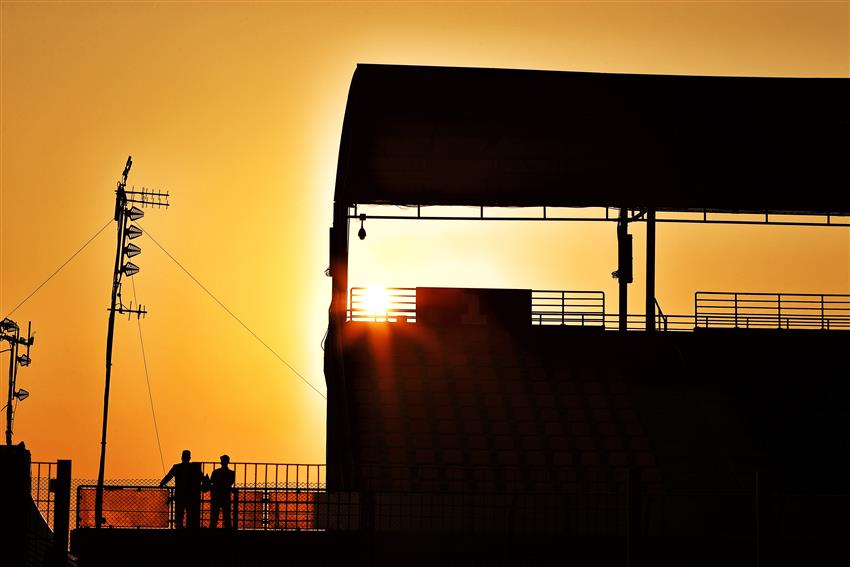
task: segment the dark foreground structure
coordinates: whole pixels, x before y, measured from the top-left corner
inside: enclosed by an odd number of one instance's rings
[[[341,143],[330,243],[331,304],[324,362],[328,390],[327,485],[309,497],[309,521],[275,531],[75,530],[71,543],[82,565],[202,563],[228,565],[292,562],[439,565],[529,565],[549,561],[585,565],[786,565],[846,563],[850,472],[850,388],[847,384],[850,302],[848,295],[694,291],[694,313],[664,314],[654,292],[656,222],[722,222],[718,214],[751,215],[732,222],[834,225],[845,231],[850,210],[850,80],[657,76],[359,65],[352,80]],[[389,290],[389,305],[376,310],[348,280],[349,249],[383,218],[442,219],[431,206],[470,206],[451,218],[486,222],[495,207],[512,207],[498,221],[582,219],[617,224],[619,294],[617,304],[595,291],[417,288]],[[633,270],[630,225],[646,225],[646,310],[629,314],[625,308]],[[266,515],[274,499],[261,497]]]
[[[418,516],[421,503],[436,500],[444,530],[503,534],[523,558],[534,549],[551,549],[560,561],[601,564],[797,564],[819,558],[850,558],[838,535],[850,526],[843,513],[848,503],[848,363],[850,296],[694,291],[693,314],[664,314],[655,292],[655,227],[658,222],[716,222],[723,213],[742,223],[847,225],[850,133],[847,80],[652,76],[376,66],[359,66],[352,83],[342,136],[331,238],[332,301],[325,362],[328,387],[328,483],[331,490],[416,494],[398,504],[398,516]],[[591,291],[416,288],[391,290],[387,308],[376,311],[367,294],[348,282],[348,253],[358,220],[361,241],[380,219],[451,219],[486,222],[586,220],[617,223],[619,312],[608,312],[604,293]],[[628,284],[633,280],[631,225],[646,227],[645,311],[627,313]],[[481,504],[451,509],[450,494],[473,495]],[[412,534],[434,529],[427,520],[405,526]],[[453,214],[431,212],[435,206],[468,207]],[[441,562],[465,561],[446,553]]]

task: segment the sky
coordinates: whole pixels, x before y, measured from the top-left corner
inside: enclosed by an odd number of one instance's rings
[[[171,192],[169,210],[148,209],[140,223],[183,268],[146,236],[138,238],[140,274],[124,283],[125,302],[142,303],[150,311],[144,320],[116,320],[106,478],[158,478],[188,447],[196,460],[215,460],[226,451],[233,461],[319,463],[325,461],[325,394],[321,347],[330,299],[330,279],[325,276],[337,155],[348,87],[357,62],[662,74],[810,77],[850,77],[850,2],[274,2],[252,3],[212,2],[4,2],[0,11],[0,318],[8,314],[112,218],[115,186],[129,154],[134,162],[127,185]],[[491,223],[370,221],[367,240],[352,239],[350,285],[441,286],[604,290],[616,312],[615,226],[607,223]],[[73,459],[73,477],[95,479],[99,454],[107,321],[115,245],[114,221],[11,316],[37,330],[31,365],[18,372],[18,385],[32,394],[17,406],[14,441],[24,440],[36,460]],[[691,314],[696,290],[850,294],[850,228],[666,225],[657,227],[657,297],[666,313]],[[631,311],[642,312],[643,228],[635,233],[635,284],[631,286]],[[237,322],[194,279],[243,323]],[[5,377],[8,353],[0,356]]]

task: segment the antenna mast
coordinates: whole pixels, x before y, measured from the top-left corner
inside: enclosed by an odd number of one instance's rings
[[[140,228],[129,223],[144,217],[144,212],[137,206],[168,207],[169,194],[143,189],[139,191],[126,189],[127,178],[132,164],[132,157],[129,156],[116,190],[115,219],[117,226],[117,244],[108,325],[106,352],[106,368],[103,411],[101,449],[95,500],[95,528],[100,528],[105,520],[103,516],[103,494],[109,399],[114,331],[115,313],[143,317],[147,312],[143,306],[125,306],[122,301],[121,286],[123,276],[131,277],[140,271],[139,267],[132,262],[126,260],[139,254],[142,249],[128,241],[139,237],[143,232]]]
[[[18,366],[28,366],[31,361],[29,354],[30,348],[34,342],[31,329],[31,323],[28,322],[27,337],[21,336],[19,325],[13,320],[6,318],[0,322],[0,341],[7,341],[10,347],[3,352],[10,352],[8,387],[8,397],[6,407],[6,420],[5,441],[6,445],[12,445],[14,414],[15,410],[14,401],[22,401],[30,395],[26,389],[16,389],[16,382]],[[18,350],[20,346],[26,346],[26,353],[19,355]]]

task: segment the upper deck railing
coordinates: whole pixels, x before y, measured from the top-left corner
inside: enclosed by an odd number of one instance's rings
[[[539,325],[567,325],[590,326],[605,326],[605,294],[601,291],[532,290],[532,324]]]
[[[711,292],[696,292],[694,298],[695,328],[791,329],[844,330],[850,329],[850,295],[842,294],[806,294]]]
[[[349,301],[348,320],[353,321],[390,322],[416,322],[416,288],[373,288],[353,287],[349,293]]]
[[[660,331],[691,331],[704,328],[850,330],[850,294],[800,294],[697,291],[694,295],[694,314],[666,314],[655,301],[654,328]],[[567,326],[596,327],[611,330],[619,330],[620,314],[606,312],[605,295],[604,291],[572,290],[531,290],[531,324],[542,326]],[[416,288],[351,288],[348,315],[348,321],[416,323],[417,319],[417,303]],[[627,331],[646,330],[646,314],[626,314]]]

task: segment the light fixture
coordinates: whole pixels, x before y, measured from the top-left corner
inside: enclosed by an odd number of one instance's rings
[[[144,216],[144,212],[134,205],[132,208],[127,211],[127,214],[132,221],[136,221]]]
[[[138,266],[131,262],[126,262],[128,263],[124,265],[123,270],[124,274],[129,277],[136,274],[141,270]]]
[[[23,354],[17,357],[18,364],[19,363],[22,367],[25,367],[29,365],[31,361],[30,357],[27,354]]]
[[[0,324],[0,329],[8,332],[12,332],[18,330],[18,326],[16,322],[8,318],[4,318]]]
[[[135,225],[130,225],[127,230],[126,234],[129,239],[134,239],[142,235],[143,231]]]
[[[25,389],[21,388],[14,393],[14,397],[19,401],[23,401],[24,400],[29,396],[29,392]]]
[[[134,244],[130,243],[125,247],[124,252],[127,257],[133,257],[141,253],[141,248]]]
[[[358,232],[358,236],[360,240],[364,240],[366,237],[366,232],[364,226],[366,215],[361,213],[359,217],[361,222],[361,226]]]

